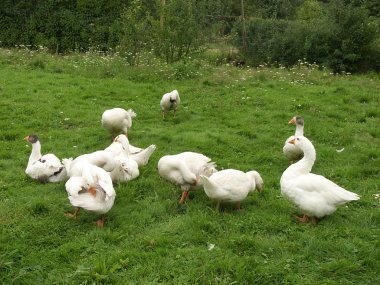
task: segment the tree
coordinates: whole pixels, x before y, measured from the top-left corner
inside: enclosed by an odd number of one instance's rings
[[[308,21],[314,19],[320,18],[323,14],[323,9],[321,5],[318,1],[314,0],[307,0],[298,7],[296,11],[296,18],[299,20],[303,20]]]

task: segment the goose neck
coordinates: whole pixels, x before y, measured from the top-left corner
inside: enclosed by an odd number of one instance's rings
[[[32,144],[32,150],[31,154],[29,158],[29,162],[33,162],[41,158],[41,145],[39,141],[38,141]]]
[[[296,127],[295,136],[303,136],[303,132],[304,126],[299,124],[297,124]]]

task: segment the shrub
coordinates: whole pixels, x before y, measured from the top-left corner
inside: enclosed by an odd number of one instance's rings
[[[360,7],[345,6],[341,0],[336,0],[329,4],[324,16],[319,18],[313,18],[308,21],[301,20],[293,21],[266,19],[254,19],[247,22],[247,48],[241,50],[249,64],[258,65],[264,63],[279,63],[286,66],[295,64],[298,59],[305,59],[310,62],[316,62],[332,68],[334,72],[347,71],[362,71],[370,69],[378,69],[378,64],[379,45],[376,45],[376,27],[370,20],[365,9]],[[236,27],[238,37],[236,43],[241,46],[242,36],[240,22]]]

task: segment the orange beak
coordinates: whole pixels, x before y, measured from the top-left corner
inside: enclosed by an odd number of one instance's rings
[[[29,137],[30,136],[25,136],[27,137],[23,138],[23,140],[28,141]]]
[[[296,122],[294,117],[287,123],[290,124],[295,124]]]
[[[291,140],[287,143],[293,144],[294,146],[295,142],[295,138]]]

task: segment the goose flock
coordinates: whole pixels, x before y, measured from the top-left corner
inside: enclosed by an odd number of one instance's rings
[[[37,135],[32,134],[24,138],[32,145],[32,149],[25,172],[31,178],[43,182],[57,182],[67,180],[65,186],[69,201],[74,208],[74,212],[66,212],[65,216],[77,219],[80,208],[101,215],[100,219],[95,223],[100,227],[104,226],[106,213],[112,209],[116,196],[114,183],[125,183],[140,176],[140,168],[146,165],[157,146],[153,144],[144,149],[130,144],[128,137],[128,131],[132,126],[132,119],[136,117],[136,113],[132,109],[114,108],[103,112],[101,120],[103,127],[108,130],[112,137],[112,143],[104,149],[81,155],[75,158],[65,158],[61,160],[53,154],[41,155],[41,143]],[[283,173],[280,180],[281,194],[300,209],[303,213],[302,217],[294,215],[296,219],[303,223],[309,222],[316,223],[318,219],[333,213],[339,205],[360,199],[359,195],[344,189],[323,176],[310,173],[316,158],[316,152],[312,142],[303,135],[304,121],[301,116],[295,116],[288,123],[297,125],[295,134],[286,140],[283,149],[285,157],[290,161],[290,165]],[[217,170],[217,165],[212,159],[200,153],[187,151],[181,153],[163,156],[159,159],[157,167],[159,175],[166,180],[180,187],[182,194],[178,206],[182,206],[190,191],[203,188],[205,193],[215,203],[218,211],[222,202],[235,203],[236,209],[240,211],[241,203],[252,191],[262,192],[263,180],[259,172],[253,170],[246,172],[235,169]],[[174,117],[180,102],[179,94],[176,89],[171,92],[164,94],[160,103],[164,120],[169,111],[173,110]]]

